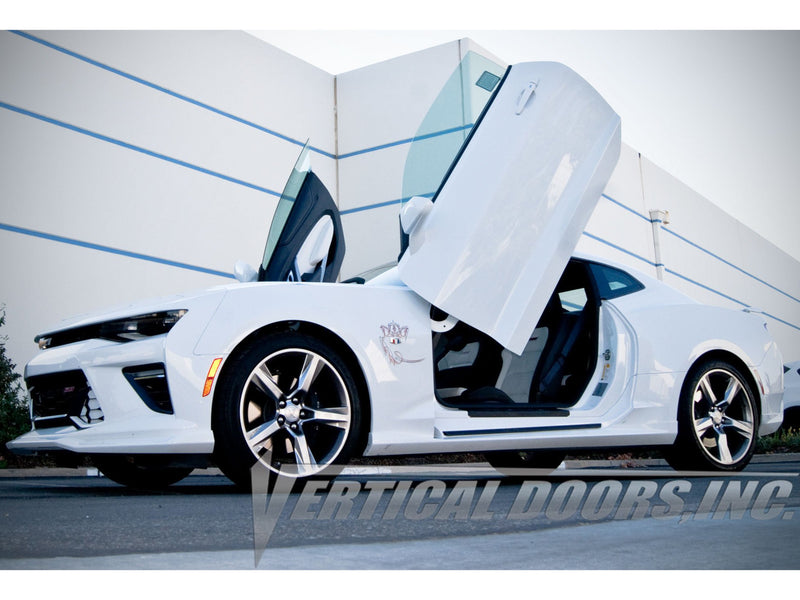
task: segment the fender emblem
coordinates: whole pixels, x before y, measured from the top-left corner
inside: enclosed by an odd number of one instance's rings
[[[390,364],[395,365],[403,363],[415,363],[420,362],[424,359],[406,359],[399,350],[391,348],[398,346],[407,340],[408,332],[408,326],[401,326],[397,323],[393,321],[386,325],[381,325],[382,336],[380,336],[381,346],[386,357]]]

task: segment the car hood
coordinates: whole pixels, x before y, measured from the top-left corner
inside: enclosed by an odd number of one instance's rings
[[[427,210],[418,211],[423,216],[410,220],[409,244],[398,265],[399,276],[409,287],[437,308],[482,331],[516,354],[522,352],[617,163],[620,151],[620,118],[587,82],[564,65],[546,62],[521,64],[510,67],[449,169]]]
[[[46,329],[35,338],[37,339],[67,330],[130,317],[171,310],[184,309],[190,309],[192,304],[200,300],[207,300],[216,295],[221,300],[227,289],[235,286],[229,284],[208,289],[143,300],[79,315],[63,320]]]

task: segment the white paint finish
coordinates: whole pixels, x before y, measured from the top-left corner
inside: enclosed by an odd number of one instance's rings
[[[261,283],[228,285],[202,294],[147,302],[87,318],[75,324],[180,307],[189,310],[166,337],[122,344],[91,340],[44,351],[28,366],[31,374],[81,367],[90,374],[101,404],[109,406],[108,421],[87,432],[64,430],[43,434],[35,432],[16,442],[18,449],[66,448],[83,451],[131,452],[210,451],[210,399],[200,397],[205,374],[213,357],[228,357],[243,339],[267,324],[288,320],[309,321],[333,332],[352,350],[369,390],[371,421],[369,454],[413,453],[533,447],[592,447],[619,444],[665,444],[674,438],[677,394],[686,368],[707,349],[723,347],[739,355],[746,363],[756,365],[767,392],[765,432],[777,425],[775,410],[780,408],[781,361],[756,317],[699,305],[642,274],[648,290],[612,301],[601,314],[602,349],[610,349],[615,361],[608,390],[600,401],[585,395],[570,416],[556,419],[561,425],[600,423],[600,428],[507,433],[498,435],[480,432],[491,428],[553,426],[555,418],[519,417],[474,418],[444,408],[434,400],[428,304],[403,286],[365,286],[334,284]],[[158,419],[144,413],[118,372],[126,364],[165,361],[175,406],[175,419]],[[402,342],[402,362],[391,360],[381,342],[382,328],[393,321],[409,330]],[[477,430],[473,436],[446,436],[453,430]],[[320,306],[343,307],[339,310],[319,311]],[[595,378],[608,372],[599,366]]]
[[[149,167],[150,157],[143,160],[123,158],[128,151],[86,149],[97,143],[67,141],[78,134],[45,133],[46,128],[29,124],[15,138],[28,136],[30,147],[18,157],[14,149],[3,143],[6,189],[34,190],[25,197],[38,200],[47,196],[60,200],[51,204],[3,202],[1,222],[12,214],[39,230],[42,224],[57,224],[57,233],[91,231],[91,242],[136,243],[130,250],[168,252],[165,258],[187,257],[187,263],[206,257],[230,272],[235,258],[258,262],[267,230],[262,230],[260,207],[241,214],[226,208],[236,202],[259,207],[259,194],[175,166]],[[0,248],[5,256],[13,256],[1,269],[4,281],[12,282],[7,300],[9,321],[2,332],[11,336],[10,352],[20,365],[36,352],[32,337],[57,318],[139,298],[213,284],[222,280],[208,275],[0,231]],[[564,439],[580,445],[670,442],[676,427],[672,421],[680,371],[641,374],[632,379],[631,389],[637,408],[613,427],[588,435],[549,433],[532,440],[523,436],[507,436],[500,442],[488,436],[479,440],[431,440],[435,407],[428,384],[430,370],[379,392],[379,428],[374,432],[372,452],[408,451],[411,452],[520,446],[520,442],[548,446],[563,444]],[[52,32],[49,38],[184,93],[196,89],[198,99],[247,115],[253,106],[257,117],[263,107],[271,107],[269,94],[247,94],[250,84],[265,89],[262,79],[237,76],[238,67],[209,76],[191,60],[214,54],[212,63],[224,62],[250,43],[228,50],[227,43],[209,43],[225,34],[151,32],[138,39],[137,32],[124,32],[131,44],[116,44],[114,32]],[[736,259],[743,267],[799,297],[798,265],[742,226],[719,218],[720,210],[707,210],[698,196],[685,193],[669,176],[645,166],[645,198],[637,197],[636,172],[626,148],[606,192],[647,215],[645,209],[679,207],[680,220],[672,222],[678,232],[685,222],[709,236],[696,241],[721,253],[729,248],[718,239],[739,227],[735,236],[727,236],[741,247]],[[326,291],[296,300],[288,291],[276,301],[273,288],[252,300],[231,305],[226,321],[233,327],[254,316],[259,310],[281,312],[290,306],[293,314],[325,322],[355,346],[367,348],[363,364],[381,364],[373,325],[384,322],[375,315],[384,308],[421,326],[428,307],[412,294],[395,287],[405,301],[384,292],[358,300],[365,288],[331,286]],[[345,260],[345,276],[397,256],[397,206],[352,214],[343,218],[349,251]],[[353,207],[395,198],[371,197],[390,193],[402,168],[403,146],[340,161],[339,182],[343,203]],[[707,273],[727,273],[708,277],[758,300],[763,297],[761,305],[800,326],[794,302],[719,263],[692,253],[664,252],[667,266],[676,270],[696,267],[702,283]],[[177,451],[210,447],[210,431],[198,426],[190,434],[185,421],[171,423],[165,431],[153,421],[131,421],[124,432],[136,433],[140,449]],[[603,200],[586,228],[627,249],[649,251],[646,222]],[[185,348],[169,355],[169,362],[180,370],[180,398],[193,403],[213,355],[187,357]],[[115,199],[128,201],[138,197],[144,215],[129,215],[135,224],[123,230],[113,230],[115,208],[105,204],[116,187]],[[314,122],[324,105],[304,99],[290,106],[283,96],[278,97],[289,108],[280,114],[285,123]],[[300,148],[289,143],[264,174],[281,184]],[[582,235],[580,246],[651,272],[641,261]],[[770,321],[770,331],[779,339],[787,360],[792,349],[798,348],[798,330]],[[680,354],[671,328],[669,338],[639,339],[671,362]],[[392,140],[383,133],[395,123],[387,118],[374,118],[359,133],[366,140]],[[335,161],[314,155],[314,169],[336,195]],[[413,59],[421,79],[448,71],[432,60],[433,53]],[[693,297],[725,305],[721,297],[667,275]],[[409,105],[400,117],[410,128],[401,135],[412,137],[417,125],[403,116],[428,107],[423,98],[407,98]],[[302,87],[306,64],[286,59],[294,90]],[[158,235],[140,235],[151,210],[166,211],[171,217],[149,225]],[[131,451],[135,446],[118,442],[121,429],[104,439],[94,438],[118,451]],[[193,418],[196,424],[209,423],[208,403],[197,403]],[[734,323],[723,323],[714,338],[733,337]],[[392,382],[386,371],[369,379],[379,386]],[[762,375],[771,387],[778,378],[774,365]],[[279,63],[283,59],[262,49],[254,52],[257,64],[267,54]],[[373,89],[376,98],[382,91],[368,76],[359,85]],[[650,304],[664,300],[664,291],[639,299]],[[63,185],[83,169],[85,175],[80,185]],[[230,237],[218,235],[229,223],[237,224]],[[90,172],[86,165],[102,165],[110,174]],[[36,143],[58,139],[36,155]],[[351,127],[359,127],[356,110],[349,114]],[[652,316],[640,320],[653,328],[659,319]],[[417,339],[415,349],[430,348],[427,340]],[[164,194],[151,198],[154,180]],[[26,118],[9,114],[2,125]],[[202,237],[195,233],[217,227],[216,232]],[[719,230],[707,224],[719,221],[726,223]],[[169,197],[180,198],[181,204],[168,205]],[[172,48],[155,58],[155,49]],[[213,207],[205,216],[196,207]],[[768,398],[774,413],[775,393]],[[113,170],[125,175],[114,180]],[[340,140],[350,135],[340,129]]]
[[[399,273],[405,283],[434,305],[487,334],[517,354],[521,353],[619,157],[619,117],[586,82],[566,67],[555,63],[527,63],[513,66],[437,197],[433,209],[411,235],[409,248],[399,265]],[[517,99],[530,81],[538,82],[537,90],[520,116],[516,114]]]
[[[381,431],[393,438],[411,437],[418,440],[430,439],[432,434],[433,384],[428,304],[404,287],[362,286],[345,284],[252,284],[232,287],[209,325],[202,334],[194,350],[195,354],[225,356],[251,331],[269,323],[291,319],[315,323],[329,330],[342,339],[357,357],[369,388],[373,431]],[[408,336],[398,348],[409,362],[394,364],[388,359],[380,342],[381,328],[393,321],[408,329]],[[319,311],[320,306],[341,307],[337,310]]]

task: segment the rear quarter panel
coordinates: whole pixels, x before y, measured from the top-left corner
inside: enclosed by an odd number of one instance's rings
[[[639,353],[637,371],[640,380],[671,382],[673,402],[676,408],[681,386],[688,371],[704,356],[711,352],[722,351],[737,357],[750,371],[758,389],[753,390],[761,400],[761,426],[758,432],[763,435],[777,429],[782,418],[783,375],[781,355],[762,318],[756,314],[695,303],[664,286],[652,286],[643,291],[613,301],[621,309],[636,332]]]

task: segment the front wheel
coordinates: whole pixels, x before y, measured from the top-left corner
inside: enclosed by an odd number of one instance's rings
[[[678,414],[678,436],[673,446],[665,452],[665,457],[670,465],[679,470],[702,470],[739,471],[748,464],[755,450],[758,427],[758,413],[753,392],[747,381],[736,367],[724,361],[710,361],[701,364],[689,373],[682,389]]]
[[[240,487],[248,488],[250,484],[250,469],[257,461],[270,470],[284,476],[303,478],[321,475],[333,465],[345,462],[357,447],[361,423],[357,387],[346,364],[332,348],[314,337],[298,332],[282,332],[265,336],[234,359],[224,372],[215,395],[213,418],[216,460],[222,471]]]

